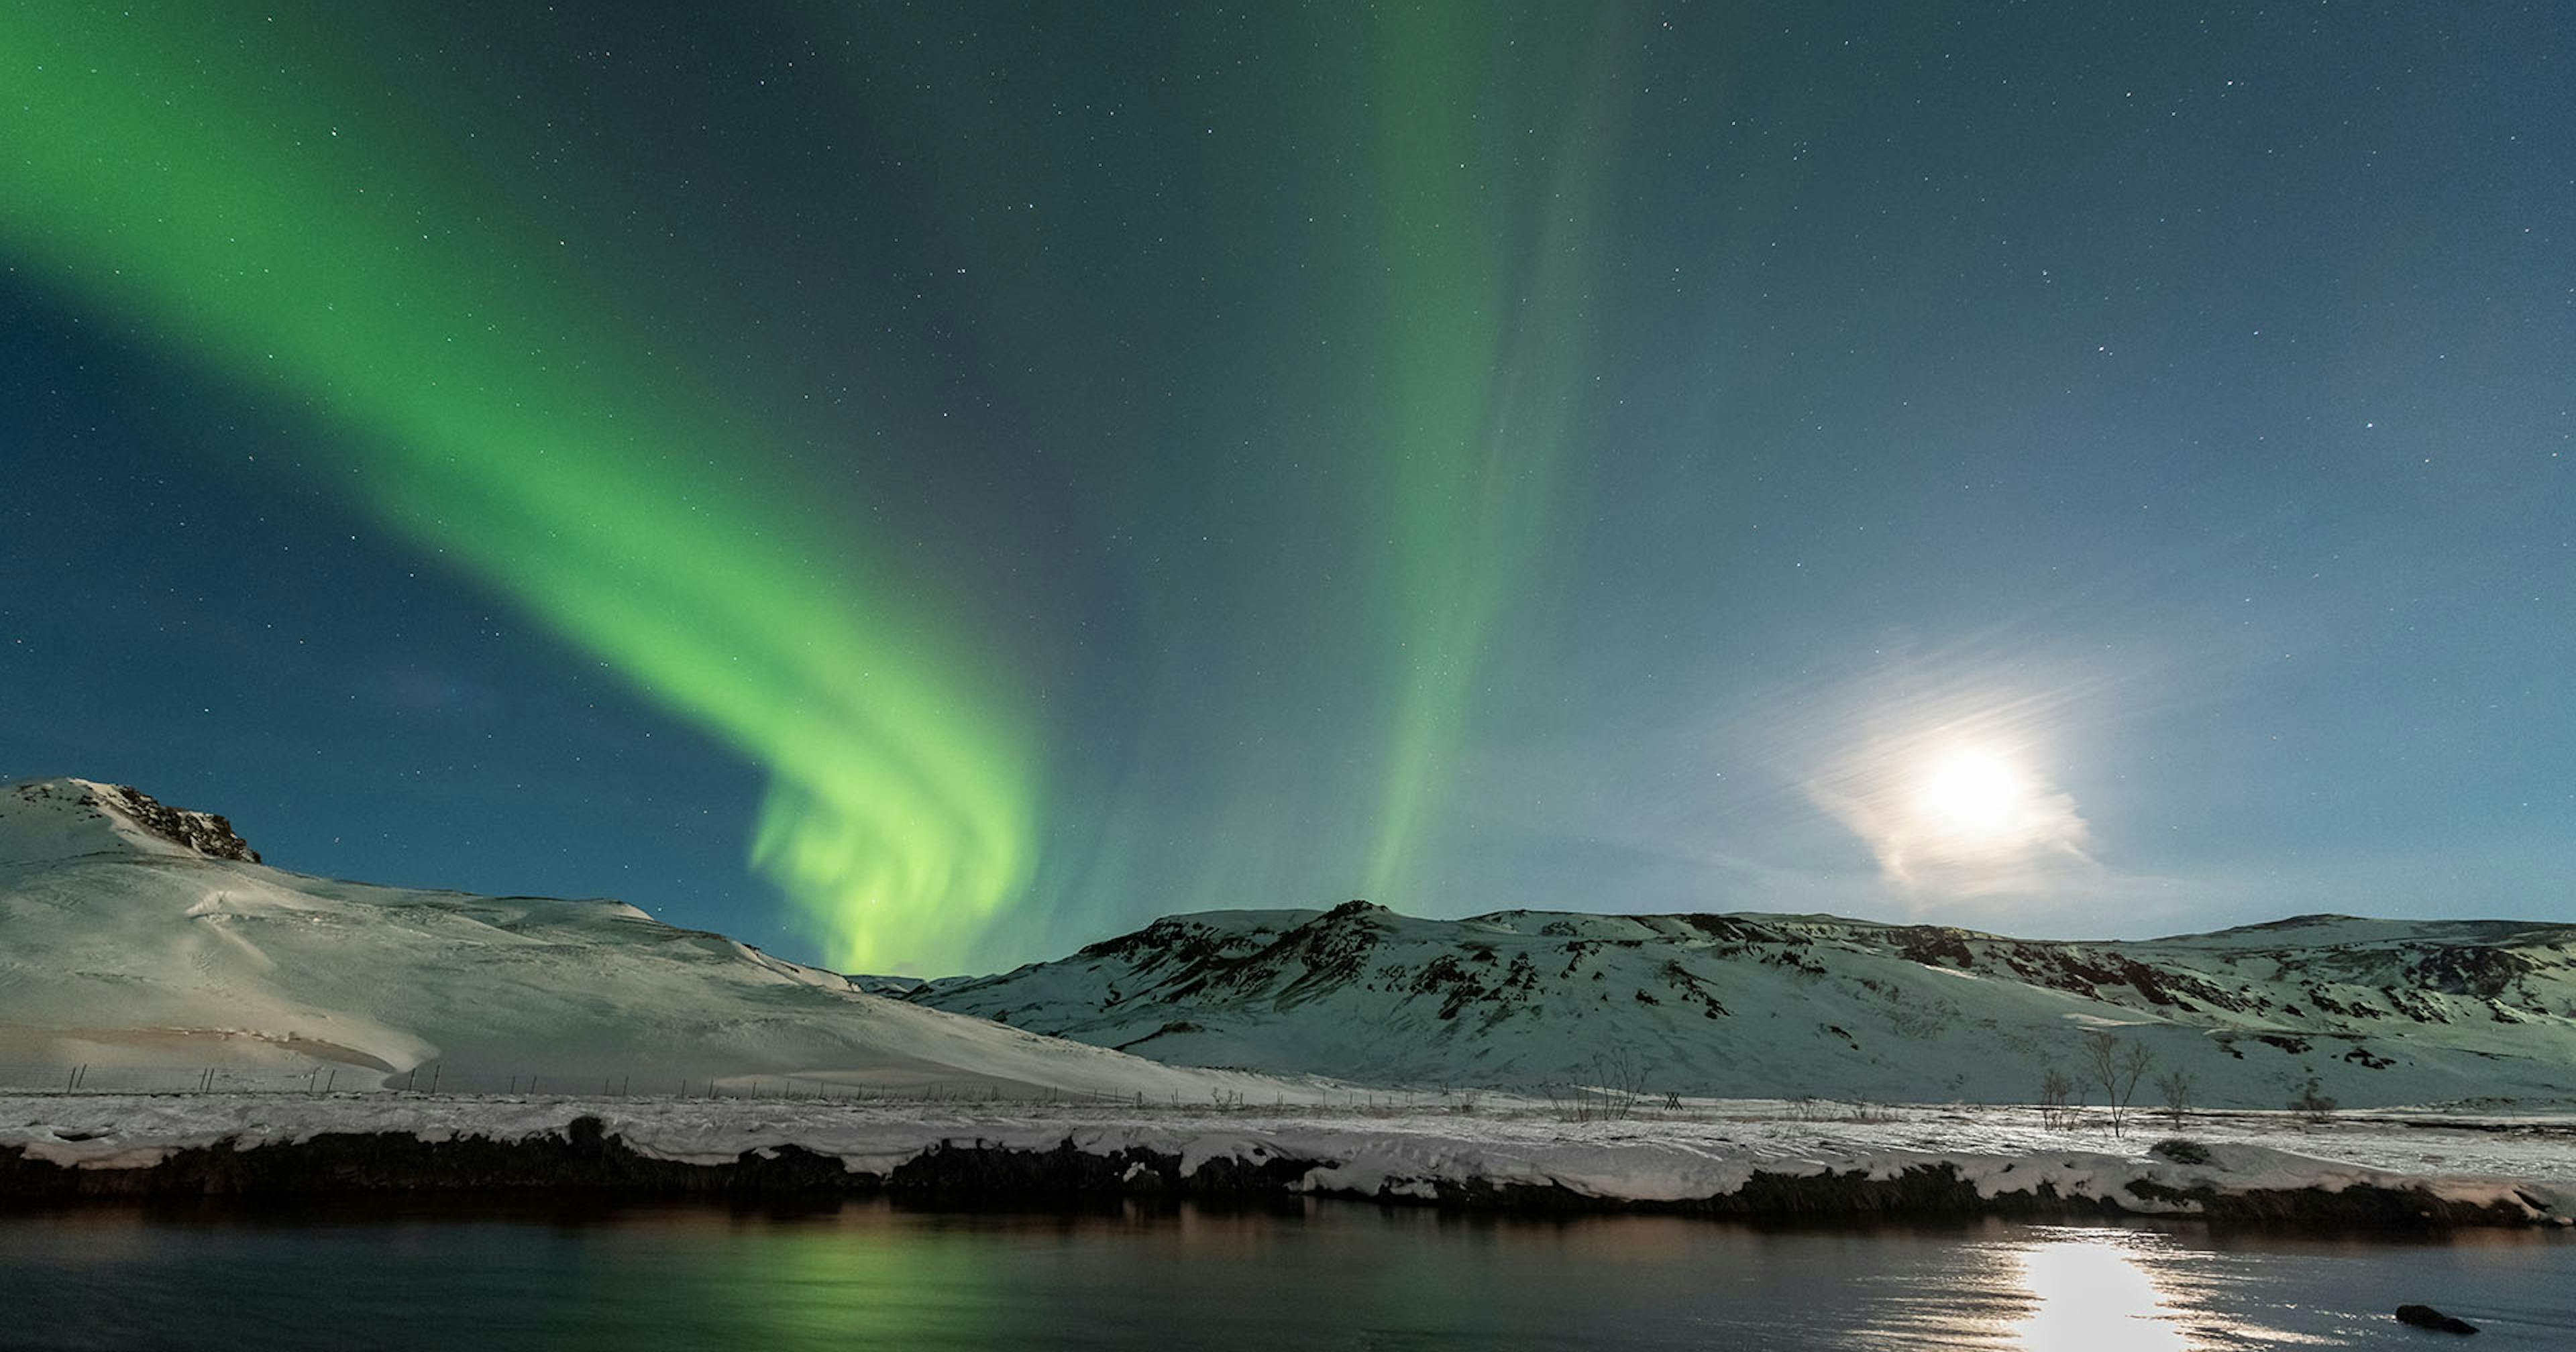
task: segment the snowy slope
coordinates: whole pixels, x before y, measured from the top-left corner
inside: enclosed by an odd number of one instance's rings
[[[1281,1085],[1176,1068],[866,994],[840,976],[780,960],[716,934],[672,928],[625,904],[403,890],[321,879],[264,866],[222,818],[164,807],[133,791],[69,778],[0,787],[0,1065],[23,1079],[40,1066],[330,1068],[343,1089],[434,1063],[447,1086],[500,1085],[506,1077],[631,1077],[638,1088],[669,1093],[681,1079],[794,1075],[829,1083],[967,1092],[975,1088],[1204,1099],[1223,1089],[1277,1098]]]
[[[2144,942],[2033,942],[1945,928],[1783,915],[1610,916],[1513,911],[1454,921],[1417,920],[1360,902],[1329,910],[1229,911],[1171,917],[1063,959],[992,977],[929,983],[912,1001],[1184,1064],[1332,1073],[1365,1082],[1523,1087],[1616,1080],[1622,1056],[1648,1091],[1720,1096],[1808,1094],[1890,1101],[2031,1101],[2047,1064],[2081,1075],[2080,1030],[2101,1027],[2149,1046],[2163,1069],[2185,1067],[2208,1104],[2277,1108],[2311,1076],[2347,1105],[2576,1100],[2576,927],[2523,923],[2306,917],[2220,933]]]

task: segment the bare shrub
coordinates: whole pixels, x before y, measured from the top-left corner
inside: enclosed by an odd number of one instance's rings
[[[1846,1120],[1861,1123],[1889,1122],[1898,1120],[1898,1114],[1889,1106],[1876,1103],[1864,1098],[1855,1098],[1848,1102],[1845,1109]]]
[[[2180,1129],[2191,1106],[2195,1086],[2193,1078],[2187,1070],[2178,1066],[2155,1080],[2174,1128]]]
[[[1560,1120],[1578,1123],[1624,1120],[1634,1115],[1647,1096],[1644,1088],[1648,1075],[1645,1065],[1628,1049],[1623,1046],[1595,1056],[1593,1063],[1593,1083],[1546,1090],[1551,1106]]]
[[[2107,1030],[2095,1029],[2083,1033],[2084,1062],[2094,1081],[2104,1089],[2106,1105],[2115,1137],[2123,1133],[2128,1110],[2138,1084],[2153,1064],[2153,1053],[2142,1044],[2125,1042]]]
[[[2288,1107],[2309,1123],[2322,1124],[2330,1122],[2339,1105],[2337,1100],[2320,1092],[2320,1079],[2313,1075],[2308,1078],[2302,1091],[2290,1100]]]
[[[2072,1112],[2070,1105],[2074,1089],[2073,1081],[2054,1065],[2044,1068],[2039,1097],[2039,1105],[2043,1126],[2052,1129],[2063,1129],[2071,1124]]]

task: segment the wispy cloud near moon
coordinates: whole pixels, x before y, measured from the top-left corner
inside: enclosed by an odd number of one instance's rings
[[[2072,795],[2021,763],[2013,753],[1949,727],[1900,740],[1876,743],[1805,786],[1809,799],[1862,840],[1889,881],[1924,899],[1997,898],[2034,893],[2098,877],[2091,828]]]

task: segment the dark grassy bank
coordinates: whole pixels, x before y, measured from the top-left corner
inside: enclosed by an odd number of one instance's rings
[[[1078,1150],[1070,1140],[1046,1151],[946,1142],[882,1174],[851,1170],[839,1159],[789,1145],[713,1165],[677,1162],[642,1155],[587,1115],[558,1132],[507,1141],[475,1136],[429,1142],[405,1133],[321,1133],[301,1141],[238,1148],[230,1142],[176,1151],[150,1167],[72,1169],[0,1147],[0,1199],[20,1202],[89,1199],[286,1198],[376,1194],[519,1197],[534,1195],[795,1197],[886,1195],[905,1202],[942,1207],[1079,1207],[1132,1201],[1262,1206],[1305,1198],[1300,1180],[1329,1160],[1276,1157],[1254,1163],[1216,1158],[1185,1174],[1180,1156],[1134,1146],[1105,1154]],[[1327,1193],[1367,1201],[1508,1214],[1654,1213],[1805,1221],[2103,1217],[2133,1213],[2113,1200],[2062,1196],[2050,1185],[1984,1196],[1950,1164],[1936,1162],[1879,1179],[1862,1171],[1757,1175],[1729,1194],[1673,1201],[1605,1200],[1551,1184],[1438,1182],[1431,1195]],[[2505,1202],[2482,1205],[2446,1199],[2419,1188],[2374,1187],[2179,1191],[2141,1182],[2130,1187],[2142,1208],[2188,1201],[2213,1223],[2325,1229],[2401,1230],[2532,1224],[2524,1210]]]

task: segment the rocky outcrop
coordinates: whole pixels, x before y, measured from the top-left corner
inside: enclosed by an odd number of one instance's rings
[[[212,858],[254,863],[261,862],[261,856],[233,829],[228,819],[221,815],[170,807],[130,786],[96,785],[92,789],[102,802],[157,837]]]

